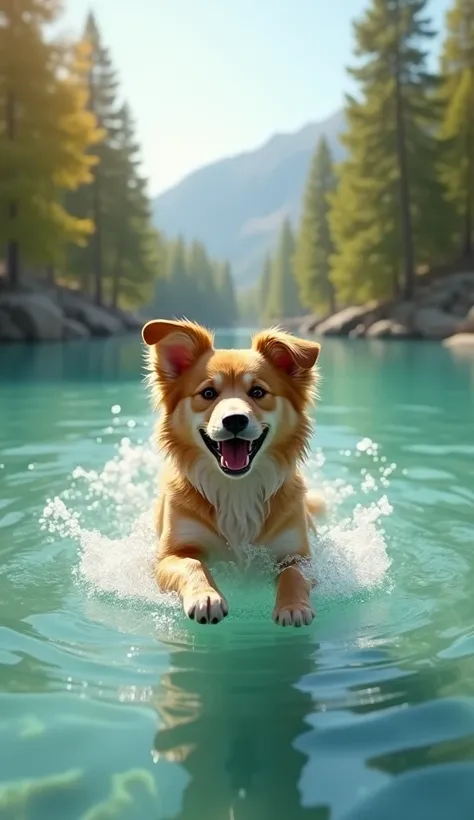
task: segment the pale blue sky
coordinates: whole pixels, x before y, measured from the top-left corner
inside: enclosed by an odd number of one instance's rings
[[[124,94],[132,106],[143,151],[144,168],[150,179],[150,192],[154,194],[172,185],[190,171],[215,159],[250,149],[265,141],[272,133],[294,131],[310,120],[319,120],[333,113],[342,103],[344,91],[350,87],[344,68],[352,61],[351,20],[365,8],[366,0],[181,0],[65,0],[66,10],[60,29],[74,34],[80,32],[88,9],[93,8],[119,74]],[[441,25],[449,0],[431,0],[427,7],[438,29]]]

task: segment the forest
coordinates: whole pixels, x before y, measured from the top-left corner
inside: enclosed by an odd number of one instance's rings
[[[0,19],[0,246],[4,248],[0,277],[11,290],[20,288],[24,277],[32,275],[85,294],[98,305],[136,309],[165,316],[183,315],[213,325],[269,323],[306,314],[327,315],[347,305],[394,298],[412,299],[418,277],[441,266],[472,265],[474,206],[474,0],[454,0],[446,17],[437,71],[429,69],[434,30],[429,16],[429,0],[369,0],[362,16],[353,23],[354,53],[349,73],[358,91],[345,99],[344,159],[336,165],[324,137],[315,148],[303,197],[299,225],[283,220],[276,245],[266,257],[256,285],[249,292],[237,292],[228,261],[212,258],[201,242],[165,236],[153,227],[147,179],[143,175],[132,109],[121,93],[116,69],[93,14],[89,14],[78,43],[51,38],[51,25],[60,19],[61,7],[57,0],[4,0]]]
[[[141,173],[141,160],[131,108],[120,92],[117,72],[93,14],[89,13],[80,42],[70,43],[50,37],[51,25],[60,20],[61,6],[56,0],[5,0],[0,11],[0,232],[0,247],[4,247],[3,277],[9,289],[21,289],[23,280],[33,277],[80,291],[100,306],[149,309],[163,316],[184,315],[210,324],[233,325],[237,319],[233,280],[227,261],[211,259],[202,244],[168,239],[153,227],[147,181]]]
[[[354,65],[348,70],[357,85],[357,94],[345,97],[346,132],[341,137],[346,157],[336,166],[324,137],[315,148],[303,198],[300,222],[293,237],[290,226],[284,222],[274,251],[265,261],[257,290],[244,296],[249,305],[258,302],[262,322],[311,313],[321,316],[333,313],[337,308],[374,299],[412,299],[418,277],[433,269],[473,267],[474,187],[474,0],[455,0],[446,15],[438,72],[429,71],[430,46],[435,34],[430,20],[428,0],[370,0],[362,17],[354,23]]]

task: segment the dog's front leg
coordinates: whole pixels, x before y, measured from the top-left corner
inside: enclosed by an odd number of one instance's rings
[[[315,614],[310,601],[311,582],[306,579],[298,566],[288,566],[280,572],[277,579],[276,600],[272,617],[276,623],[282,626],[294,626],[298,627],[311,624]]]
[[[157,578],[160,588],[164,591],[172,591],[178,593],[182,601],[184,610],[187,616],[202,624],[216,624],[228,615],[229,608],[227,602],[220,592],[211,574],[203,562],[201,552],[196,549],[187,549],[159,558],[157,568]]]

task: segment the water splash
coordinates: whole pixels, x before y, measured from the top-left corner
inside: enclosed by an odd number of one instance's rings
[[[74,570],[75,579],[91,598],[113,595],[133,605],[148,603],[158,605],[165,619],[178,604],[174,596],[159,594],[153,573],[156,539],[153,524],[153,502],[162,461],[152,440],[135,444],[125,436],[117,445],[115,455],[107,461],[101,471],[87,470],[79,465],[73,472],[69,486],[63,493],[47,502],[40,520],[41,525],[53,538],[69,538],[79,545],[78,561]],[[366,467],[360,470],[361,482],[358,488],[341,479],[324,480],[321,473],[325,457],[317,450],[306,467],[309,486],[322,492],[328,504],[330,516],[312,540],[311,574],[318,578],[317,597],[325,600],[348,598],[372,591],[387,583],[390,562],[382,521],[393,512],[386,494],[378,496],[380,486]],[[267,577],[264,586],[272,585],[265,553],[250,546],[244,548],[247,570],[244,575]],[[344,450],[344,456],[363,457],[370,460],[380,459],[379,448],[369,439],[361,439],[353,453]],[[233,566],[218,567],[218,572],[226,574],[232,584],[239,585],[239,575]],[[389,476],[395,468],[382,457],[384,488],[389,484]],[[360,492],[367,503],[356,502]],[[373,500],[364,497],[370,494],[374,496]]]

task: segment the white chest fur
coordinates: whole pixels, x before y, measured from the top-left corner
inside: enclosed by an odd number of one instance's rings
[[[216,511],[216,521],[219,532],[235,553],[243,546],[256,543],[268,514],[269,500],[277,491],[283,482],[284,476],[274,461],[269,458],[262,458],[250,474],[239,479],[232,479],[222,474],[204,457],[195,465],[190,479],[195,487],[212,505]]]

